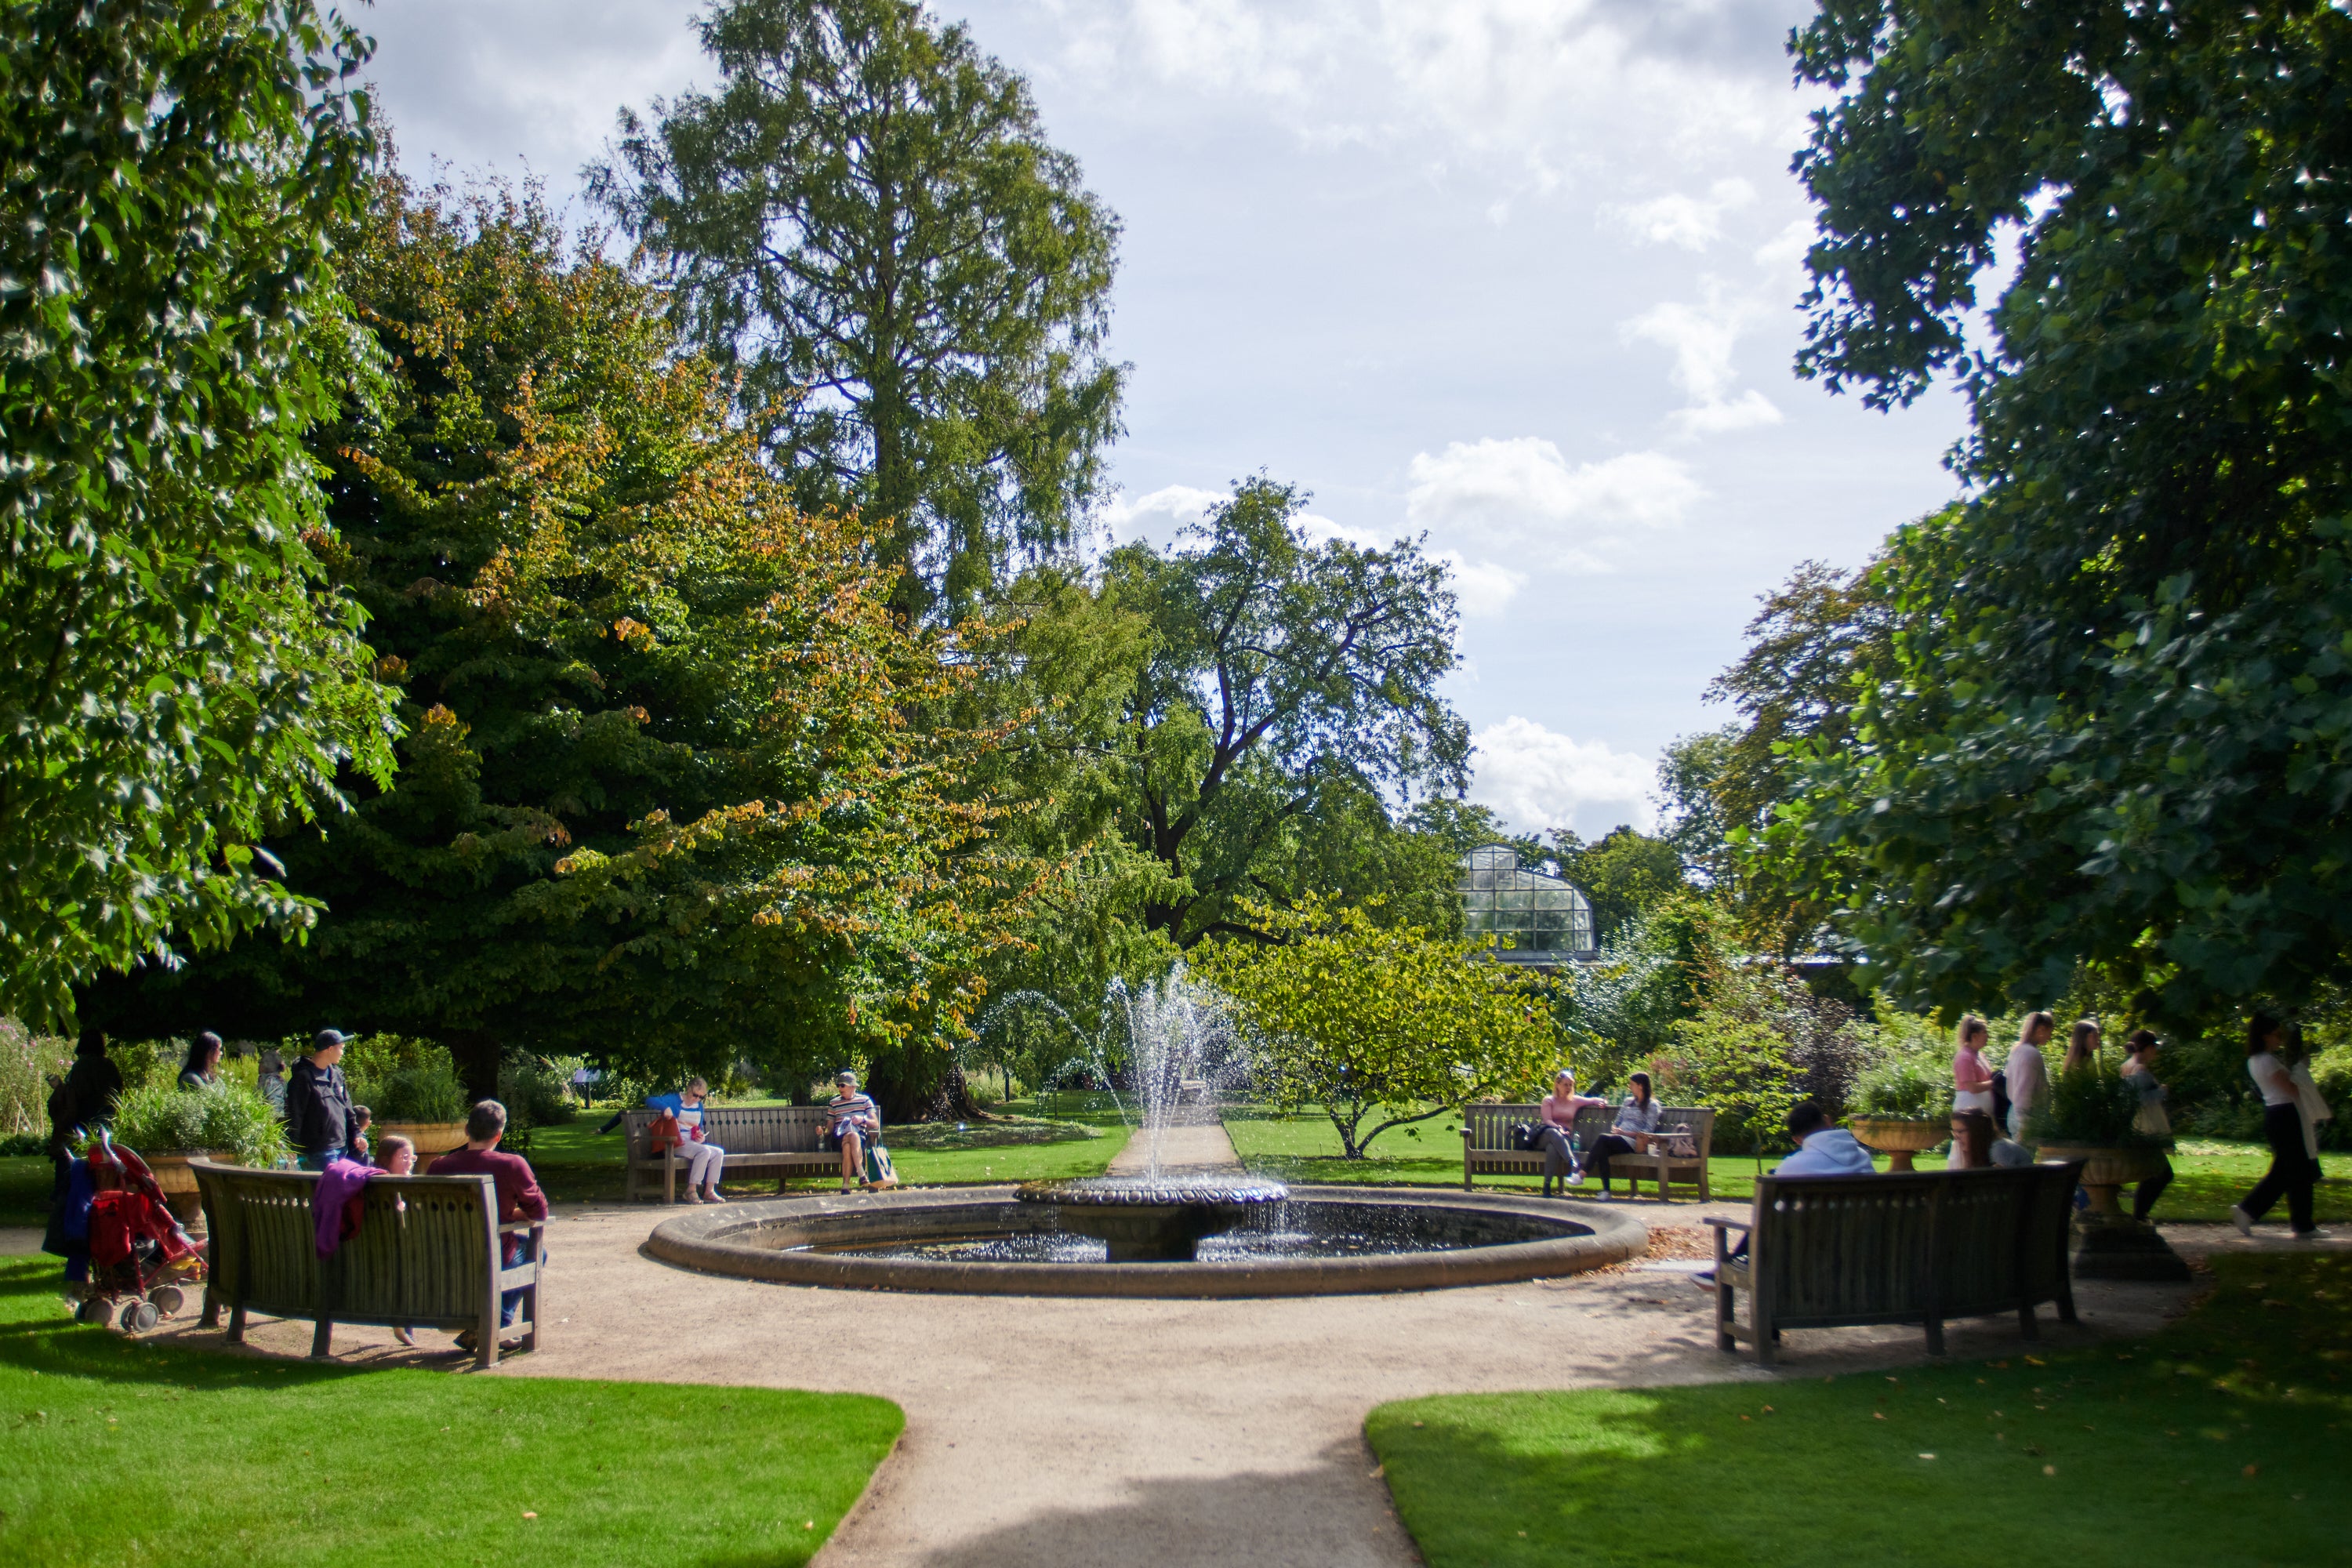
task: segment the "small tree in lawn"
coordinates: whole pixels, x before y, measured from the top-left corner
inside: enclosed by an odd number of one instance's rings
[[[1715,1139],[1727,1148],[1746,1148],[1760,1163],[1767,1143],[1782,1133],[1789,1110],[1804,1096],[1806,1074],[1785,1038],[1766,1025],[1709,1008],[1698,1016],[1675,1024],[1675,1044],[1656,1064],[1664,1089],[1715,1110]]]
[[[1423,927],[1377,927],[1360,907],[1339,908],[1313,896],[1287,910],[1245,904],[1246,918],[1276,939],[1266,944],[1234,938],[1195,951],[1193,973],[1224,995],[1254,1039],[1261,1085],[1280,1109],[1320,1105],[1338,1131],[1346,1158],[1357,1161],[1379,1134],[1444,1114],[1471,1100],[1529,1089],[1559,1058],[1560,1036],[1538,979],[1477,960],[1486,942],[1433,940]]]

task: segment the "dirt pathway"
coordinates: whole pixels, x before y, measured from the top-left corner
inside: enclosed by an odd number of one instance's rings
[[[1701,1245],[1695,1205],[1636,1209],[1663,1230],[1653,1261],[1568,1279],[1417,1294],[1235,1301],[1085,1300],[843,1292],[694,1275],[648,1258],[638,1248],[659,1211],[645,1206],[565,1210],[552,1232],[547,1348],[494,1373],[753,1384],[880,1393],[908,1411],[906,1437],[820,1560],[830,1568],[1074,1568],[1140,1552],[1163,1568],[1213,1564],[1401,1565],[1416,1562],[1360,1433],[1364,1414],[1380,1401],[1423,1394],[1808,1376],[1921,1359],[1917,1331],[1872,1329],[1790,1332],[1786,1370],[1769,1373],[1714,1350],[1707,1301],[1684,1278]],[[2089,1286],[2081,1290],[2082,1329],[2047,1328],[2049,1344],[2148,1330],[2188,1300],[2180,1287]],[[449,1356],[402,1352],[382,1331],[339,1330],[338,1358],[362,1364],[451,1364]],[[1997,1320],[1954,1326],[1954,1354],[2007,1354],[2020,1345],[2012,1325]],[[308,1348],[307,1325],[263,1322],[251,1336],[257,1350],[299,1355]]]

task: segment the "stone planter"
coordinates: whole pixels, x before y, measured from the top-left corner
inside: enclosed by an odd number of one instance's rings
[[[1891,1172],[1914,1172],[1916,1154],[1949,1142],[1950,1132],[1947,1117],[1921,1118],[1858,1114],[1849,1117],[1848,1127],[1858,1142],[1874,1152],[1888,1154]]]
[[[199,1188],[188,1162],[196,1157],[221,1163],[236,1163],[231,1151],[191,1151],[153,1154],[142,1154],[174,1217],[185,1227],[201,1230],[202,1215]]]
[[[2124,1212],[2119,1202],[2119,1187],[2156,1176],[2164,1170],[2164,1151],[2154,1145],[2108,1146],[2041,1143],[2035,1152],[2041,1161],[2084,1161],[2080,1181],[2090,1203],[2074,1220],[2073,1273],[2078,1278],[2178,1281],[2190,1278],[2189,1267],[2167,1244],[2156,1227]]]
[[[414,1144],[420,1172],[425,1162],[435,1156],[464,1146],[467,1141],[465,1122],[423,1122],[378,1121],[369,1130],[371,1147],[379,1162],[383,1138],[389,1133],[406,1136]]]

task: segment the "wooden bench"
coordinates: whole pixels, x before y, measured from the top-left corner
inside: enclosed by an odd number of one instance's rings
[[[1475,1174],[1541,1174],[1545,1166],[1544,1152],[1514,1150],[1510,1145],[1511,1128],[1517,1124],[1539,1122],[1539,1106],[1534,1103],[1477,1102],[1464,1108],[1464,1189],[1470,1190]],[[1709,1196],[1706,1161],[1711,1147],[1713,1109],[1662,1106],[1662,1126],[1688,1125],[1699,1152],[1696,1160],[1671,1159],[1659,1155],[1617,1155],[1612,1162],[1612,1174],[1623,1175],[1637,1196],[1639,1173],[1647,1171],[1656,1179],[1660,1200],[1667,1200],[1669,1179],[1695,1180],[1702,1200]],[[1594,1141],[1610,1131],[1616,1114],[1614,1108],[1585,1108],[1578,1111],[1571,1129],[1581,1158],[1588,1159]]]
[[[203,1324],[215,1327],[222,1306],[229,1308],[228,1342],[242,1343],[248,1312],[315,1321],[311,1356],[328,1356],[335,1322],[475,1331],[477,1366],[495,1365],[499,1350],[501,1293],[521,1290],[517,1323],[524,1349],[535,1349],[541,1311],[542,1221],[499,1222],[495,1185],[488,1175],[373,1177],[362,1190],[363,1216],[360,1230],[326,1259],[317,1257],[311,1200],[320,1176],[308,1172],[264,1171],[192,1159],[207,1226],[207,1279]],[[501,1264],[504,1239],[526,1234],[525,1261],[510,1268]]]
[[[722,1179],[740,1177],[750,1173],[775,1173],[780,1195],[792,1174],[837,1174],[841,1155],[824,1145],[824,1113],[822,1107],[758,1106],[754,1107],[705,1107],[703,1125],[709,1141],[725,1151]],[[623,1114],[626,1146],[626,1196],[633,1201],[654,1186],[656,1173],[664,1203],[676,1203],[677,1174],[688,1166],[674,1149],[655,1152],[650,1146],[649,1129],[663,1112],[641,1108]]]
[[[2066,1254],[2073,1194],[2083,1165],[2079,1162],[2014,1168],[1829,1177],[1759,1177],[1748,1220],[1706,1219],[1715,1229],[1717,1347],[1729,1352],[1744,1339],[1769,1365],[1782,1329],[1902,1323],[1922,1324],[1930,1354],[1942,1354],[1946,1320],[2015,1311],[2023,1335],[2037,1338],[2036,1306],[2053,1302],[2062,1321],[2075,1322]],[[1744,1229],[1748,1238],[1745,1259],[1734,1258],[1729,1235]],[[1735,1296],[1749,1296],[1749,1323],[1737,1321]]]

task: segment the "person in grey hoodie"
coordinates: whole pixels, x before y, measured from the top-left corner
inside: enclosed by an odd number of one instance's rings
[[[1789,1134],[1797,1141],[1797,1149],[1772,1172],[1775,1176],[1864,1176],[1877,1174],[1872,1155],[1843,1128],[1832,1127],[1820,1105],[1807,1100],[1791,1108],[1784,1124]],[[1690,1276],[1695,1287],[1710,1294],[1717,1289],[1717,1277],[1712,1269]],[[1745,1259],[1748,1239],[1744,1234],[1730,1255],[1736,1259]]]

